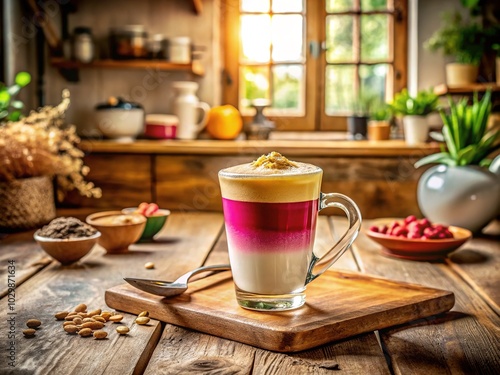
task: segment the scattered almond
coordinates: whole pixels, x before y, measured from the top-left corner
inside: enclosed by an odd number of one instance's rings
[[[77,317],[79,316],[75,314],[73,315],[70,314],[68,315],[63,319],[67,321],[71,321],[76,317]]]
[[[91,317],[95,316],[96,315],[100,315],[101,313],[101,309],[97,309],[93,310],[87,313],[88,316]]]
[[[139,317],[135,319],[135,322],[140,325],[144,325],[148,323],[149,323],[150,319],[149,317],[143,316],[144,317]]]
[[[83,337],[87,337],[92,335],[92,329],[88,328],[82,328],[78,333],[79,335]]]
[[[154,263],[152,262],[149,262],[145,263],[144,267],[147,269],[154,269],[155,267]]]
[[[147,311],[143,311],[137,316],[140,317],[149,317],[149,312]]]
[[[107,337],[107,332],[101,330],[93,332],[93,335],[95,339],[99,340],[103,339]]]
[[[92,315],[92,319],[95,321],[101,322],[104,323],[106,322],[105,318],[101,317],[103,316],[98,315],[94,315],[93,317]]]
[[[77,326],[73,325],[68,325],[64,326],[64,331],[71,334],[77,333],[79,330]]]
[[[75,317],[73,320],[74,325],[81,325],[83,322],[82,318],[80,317]]]
[[[74,310],[76,312],[85,312],[87,311],[87,307],[86,304],[80,303],[82,304],[77,305]]]
[[[88,322],[84,323],[81,325],[82,329],[89,328],[92,330],[98,330],[104,327],[104,323],[99,322],[95,321],[91,322]]]
[[[63,327],[67,326],[68,325],[74,325],[74,322],[72,321],[66,321],[63,323]]]
[[[84,323],[90,322],[94,322],[95,320],[91,318],[85,318],[81,321]]]
[[[58,320],[64,320],[65,317],[69,315],[69,312],[65,311],[60,311],[62,312],[59,312],[55,314],[55,318]]]
[[[112,315],[112,313],[108,311],[104,311],[100,314],[107,322]]]
[[[79,312],[76,314],[82,318],[87,318],[88,316],[88,314],[84,312]]]
[[[120,322],[123,318],[123,316],[119,314],[115,315],[112,315],[109,319],[110,321],[115,322]]]
[[[23,332],[24,336],[29,337],[34,336],[36,332],[36,330],[32,328],[30,328],[23,330]]]
[[[36,328],[40,326],[41,325],[41,321],[37,319],[29,319],[26,323],[26,325],[30,328]]]
[[[116,330],[120,335],[124,335],[129,333],[130,329],[126,326],[121,325],[116,328]]]

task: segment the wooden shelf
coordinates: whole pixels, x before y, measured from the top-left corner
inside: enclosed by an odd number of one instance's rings
[[[464,86],[456,87],[450,87],[445,84],[440,84],[434,88],[434,93],[440,96],[447,95],[468,95],[474,92],[485,92],[489,88],[494,92],[500,91],[500,86],[493,82],[489,82],[485,83],[480,83],[472,84]]]
[[[109,59],[103,60],[97,60],[87,64],[82,63],[75,61],[67,60],[60,58],[51,58],[51,64],[55,67],[61,69],[72,70],[88,68],[122,69],[145,69],[149,68],[167,71],[186,71],[199,76],[204,75],[204,69],[200,62],[195,60],[191,63],[185,64],[172,63],[167,61],[153,60],[113,60]]]

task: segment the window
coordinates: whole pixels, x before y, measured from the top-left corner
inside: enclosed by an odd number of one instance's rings
[[[247,120],[253,115],[252,102],[256,99],[267,99],[271,103],[266,113],[277,125],[279,130],[345,130],[345,117],[353,112],[363,97],[377,97],[381,100],[390,100],[394,93],[406,86],[407,0],[226,0],[224,12],[225,79],[224,84],[224,102],[236,106]]]

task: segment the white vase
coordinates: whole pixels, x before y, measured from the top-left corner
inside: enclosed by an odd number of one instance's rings
[[[414,145],[425,142],[427,140],[429,128],[428,122],[426,116],[408,115],[403,117],[404,135],[406,143],[410,145]]]

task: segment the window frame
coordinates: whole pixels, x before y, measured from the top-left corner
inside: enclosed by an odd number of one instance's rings
[[[327,64],[325,56],[325,51],[321,51],[318,57],[313,56],[309,47],[311,42],[326,41],[326,33],[325,26],[326,12],[324,1],[306,0],[305,41],[305,115],[300,117],[294,116],[276,116],[268,115],[269,119],[275,122],[277,130],[300,131],[326,130],[345,131],[347,127],[347,116],[328,116],[325,112],[325,90],[324,77]],[[239,58],[240,54],[239,31],[240,27],[239,20],[239,0],[224,0],[222,7],[222,49],[224,51],[223,64],[222,102],[239,108]],[[393,93],[399,92],[407,86],[408,26],[408,0],[392,0],[394,14],[392,47],[393,51]],[[252,116],[243,116],[244,123],[251,121]]]

